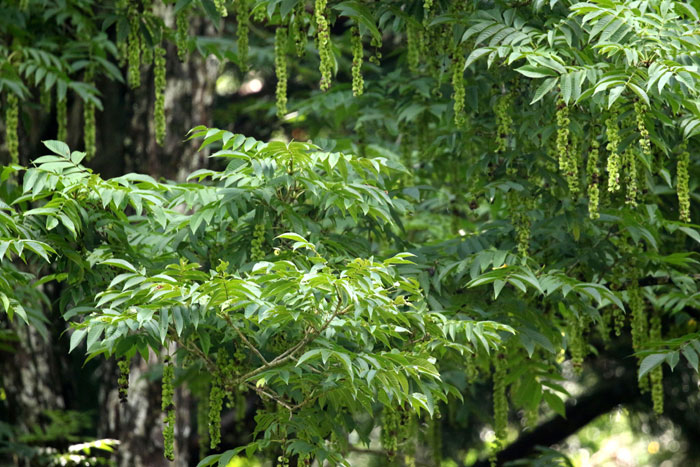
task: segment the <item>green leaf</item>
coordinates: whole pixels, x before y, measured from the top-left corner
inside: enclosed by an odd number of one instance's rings
[[[60,155],[67,159],[70,158],[70,150],[67,144],[63,142],[55,140],[47,140],[42,143],[50,150],[56,154]]]
[[[640,364],[638,372],[638,379],[642,380],[640,379],[643,377],[649,372],[660,365],[666,359],[667,355],[666,353],[658,353],[656,354],[652,354],[645,357]]]
[[[78,346],[85,336],[88,330],[85,328],[80,329],[75,329],[71,335],[70,340],[69,353]]]

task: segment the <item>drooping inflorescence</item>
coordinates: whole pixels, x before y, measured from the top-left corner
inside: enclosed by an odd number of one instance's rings
[[[494,420],[495,442],[494,454],[500,450],[505,444],[507,437],[508,404],[506,392],[506,379],[507,373],[505,356],[499,353],[496,357],[493,363],[493,400]],[[494,466],[495,459],[493,456],[490,461]]]
[[[294,10],[294,17],[291,23],[292,37],[295,44],[296,53],[298,57],[303,57],[305,52],[307,41],[308,41],[305,21],[306,13],[304,1],[297,4]]]
[[[689,153],[685,142],[684,142],[677,160],[677,195],[679,203],[679,219],[684,222],[691,222],[690,211],[689,177]]]
[[[128,53],[127,64],[128,62],[127,78],[129,86],[133,89],[140,86],[140,64],[141,45],[140,22],[140,17],[136,0],[130,0],[128,6],[129,29],[128,38]]]
[[[637,206],[638,187],[637,174],[638,176],[636,156],[633,146],[629,145],[623,153],[622,160],[624,169],[626,188],[626,192],[625,203],[633,208]]]
[[[188,49],[188,30],[189,26],[188,19],[188,9],[183,7],[176,15],[176,42],[177,52],[179,60],[184,62],[187,58],[189,52]]]
[[[165,104],[166,76],[166,53],[164,48],[157,45],[154,49],[154,90],[155,96],[154,109],[155,131],[156,142],[162,146],[164,142],[166,131]]]
[[[275,71],[277,79],[276,96],[277,117],[281,119],[287,114],[287,62],[286,58],[287,40],[287,29],[282,27],[277,27],[275,35],[275,47],[274,51],[275,57]]]
[[[248,71],[249,33],[250,7],[249,0],[238,0],[235,5],[236,7],[236,14],[237,28],[236,32],[237,36],[237,41],[239,65],[242,71]]]
[[[228,11],[226,5],[226,0],[214,0],[214,4],[218,14],[222,17],[224,17],[228,16]]]
[[[662,414],[664,409],[663,388],[663,367],[660,365],[650,371],[651,391],[654,411],[658,414]],[[657,311],[652,316],[650,320],[649,338],[652,340],[661,340],[661,320]]]
[[[324,91],[328,90],[330,86],[333,66],[333,59],[331,46],[328,19],[326,11],[327,0],[315,0],[314,17],[316,22],[317,36],[317,43],[320,59],[320,72],[321,74],[320,89]]]
[[[588,206],[590,219],[596,219],[600,217],[599,210],[600,197],[599,184],[600,180],[599,159],[599,144],[595,136],[591,141],[586,168],[586,173],[588,181]]]
[[[17,164],[19,163],[19,148],[18,135],[19,113],[19,105],[17,96],[11,93],[10,92],[7,96],[5,116],[5,124],[6,142],[11,162]]]
[[[396,410],[385,405],[382,416],[381,435],[380,437],[382,445],[390,460],[394,458],[398,450],[398,440],[400,416]]]
[[[466,125],[465,104],[465,94],[464,65],[466,60],[465,56],[457,49],[453,54],[451,62],[452,72],[453,101],[454,119],[455,124],[458,128],[462,128]],[[498,115],[499,121],[499,136],[502,129],[500,125],[504,121],[502,117]],[[509,130],[506,127],[505,131]]]
[[[130,368],[130,359],[125,357],[117,361],[118,367],[120,372],[118,380],[118,389],[120,402],[123,404],[127,403],[128,395],[129,380]]]
[[[351,30],[351,47],[353,55],[352,68],[352,88],[354,96],[361,96],[364,90],[364,82],[361,70],[363,61],[364,52],[362,39],[359,28],[358,26],[353,26]]]
[[[96,133],[95,110],[95,103],[89,100],[85,100],[83,107],[84,133],[84,147],[86,155],[86,159],[89,160],[95,155],[96,149]],[[94,84],[92,80],[92,72],[86,72],[84,77],[86,84]]]
[[[639,133],[639,145],[643,155],[650,164],[653,161],[652,157],[651,144],[649,132],[646,126],[646,114],[648,110],[647,105],[640,101],[636,101],[634,105],[635,115],[637,126]]]
[[[58,98],[56,104],[57,133],[57,139],[65,142],[67,138],[68,117],[67,106],[67,99],[64,95],[63,98]]]
[[[255,261],[259,261],[263,259],[265,255],[264,251],[262,247],[265,239],[265,223],[257,223],[254,228],[253,237],[251,241],[251,260]]]
[[[406,27],[407,60],[410,71],[415,72],[417,71],[420,64],[420,50],[421,46],[420,39],[420,31],[419,26],[411,22],[407,22]]]
[[[608,151],[607,165],[608,181],[608,192],[617,192],[620,188],[621,157],[618,149],[620,142],[618,123],[619,108],[613,104],[610,114],[605,123],[606,127],[606,133],[608,141],[606,148]]]
[[[507,149],[508,139],[511,133],[511,129],[513,120],[510,114],[511,108],[511,102],[512,98],[510,93],[504,93],[497,99],[494,110],[496,115],[497,124],[496,141],[496,152],[503,152]]]
[[[163,428],[164,448],[164,456],[171,461],[174,460],[174,439],[175,417],[174,394],[174,367],[170,358],[167,355],[164,360],[162,382],[162,387],[161,408],[165,416]]]

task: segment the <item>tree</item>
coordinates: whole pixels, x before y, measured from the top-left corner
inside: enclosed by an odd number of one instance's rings
[[[65,4],[30,0],[3,6],[0,92],[5,98],[8,163],[2,173],[0,293],[8,336],[27,325],[48,337],[45,313],[58,312],[71,326],[69,351],[119,359],[121,396],[126,399],[130,362],[138,357],[153,363],[160,381],[165,458],[174,458],[175,386],[195,394],[201,454],[219,445],[222,402],[227,397],[238,420],[254,405],[257,413],[231,449],[205,458],[199,465],[226,464],[235,454],[264,452],[284,463],[347,462],[350,432],[368,443],[372,429],[381,425],[382,456],[392,462],[439,462],[443,455],[459,460],[465,447],[440,442],[440,432],[482,427],[484,392],[492,393],[494,443],[479,449],[495,464],[530,455],[536,444],[551,445],[591,419],[566,404],[565,381],[608,378],[610,366],[621,369],[630,354],[638,359],[637,384],[623,370],[624,391],[603,402],[593,384],[589,415],[641,399],[634,388],[651,394],[653,412],[664,413],[663,366],[677,367],[680,357],[698,372],[696,251],[700,236],[696,226],[694,137],[700,126],[696,24],[700,20],[692,2],[501,2],[287,1],[69,2]],[[153,117],[137,134],[154,175],[177,176],[185,171],[166,161],[182,160],[171,143],[167,156],[154,147],[180,118],[165,119],[165,96],[174,42],[181,59],[198,54],[234,63],[222,76],[268,80],[274,63],[276,91],[219,103],[221,130],[206,122],[188,134],[209,161],[178,184],[135,173],[104,179],[85,166],[108,167],[110,131],[106,126],[96,147],[95,114],[122,76],[118,61],[127,68],[126,83],[138,89],[142,67],[153,67]],[[31,168],[20,167],[17,127],[20,115],[43,114],[29,97],[36,93],[46,104],[48,92],[57,93],[57,133],[43,138],[50,155],[21,154]],[[83,151],[77,151],[65,124],[67,90],[83,100]],[[534,430],[509,447],[508,424]],[[551,429],[563,420],[546,418],[570,414],[569,430]],[[241,113],[266,108],[255,126]],[[41,133],[40,123],[22,122],[26,135]],[[189,36],[194,21],[202,35]]]

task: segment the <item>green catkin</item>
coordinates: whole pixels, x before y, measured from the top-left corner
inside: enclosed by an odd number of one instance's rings
[[[141,48],[141,62],[140,62],[142,66],[150,66],[153,62],[154,56],[154,52],[153,48],[149,47],[145,40],[142,40],[141,43],[142,47]]]
[[[128,48],[127,41],[122,38],[118,37],[116,41],[118,63],[121,68],[126,64],[126,62],[128,55]],[[128,15],[127,11],[128,9],[128,0],[117,0],[115,3],[115,9],[118,15]]]
[[[466,94],[465,89],[464,71],[465,57],[462,53],[456,51],[453,55],[451,63],[452,67],[453,106],[454,114],[454,119],[455,125],[459,128],[464,128],[466,123],[465,106],[465,98]]]
[[[214,0],[214,4],[216,8],[218,14],[222,17],[227,17],[228,13],[226,5],[226,0]]]
[[[155,131],[155,136],[157,144],[162,146],[164,142],[166,133],[165,103],[166,77],[166,53],[164,48],[157,45],[154,49],[155,60],[154,58],[154,90],[155,96],[154,109]]]
[[[282,27],[277,27],[275,35],[275,71],[277,79],[276,96],[276,105],[278,118],[283,119],[287,112],[287,62],[286,58],[287,40],[287,29]]]
[[[494,450],[491,457],[491,464],[495,466],[495,456],[505,445],[507,434],[508,402],[506,392],[506,364],[504,354],[498,354],[494,362],[493,377],[493,398],[494,420],[495,442]]]
[[[64,99],[57,99],[56,105],[57,123],[57,139],[64,142],[67,140],[68,115],[67,108],[67,99],[64,95]]]
[[[633,349],[639,351],[647,339],[648,335],[648,322],[641,291],[638,284],[637,273],[631,281],[627,289],[628,303],[631,315],[631,333]],[[645,392],[649,390],[649,378],[645,376],[644,378],[639,379],[638,384],[641,392]],[[641,357],[639,361],[641,364]]]
[[[351,30],[351,47],[353,55],[352,68],[352,88],[354,96],[359,96],[363,94],[364,86],[364,82],[361,70],[363,61],[364,52],[362,39],[359,28],[358,26],[353,26]]]
[[[420,64],[420,50],[421,46],[420,41],[420,31],[419,27],[411,22],[408,22],[406,26],[407,59],[409,70],[413,72],[417,72]]]
[[[580,189],[579,180],[579,139],[574,135],[572,135],[569,149],[566,153],[566,161],[565,174],[569,190],[572,195],[575,196],[579,193]]]
[[[174,439],[175,417],[174,394],[174,367],[169,357],[166,357],[163,368],[161,409],[165,414],[165,418],[163,430],[164,446],[164,456],[168,459],[174,461]]]
[[[210,446],[211,449],[216,449],[221,440],[221,414],[225,393],[223,389],[223,384],[221,375],[218,372],[214,377],[210,390],[208,408],[208,419]]]
[[[569,115],[569,108],[561,97],[556,103],[556,123],[557,127],[556,146],[559,170],[564,174],[566,174],[568,163],[568,154],[570,150],[569,145],[569,126],[570,122]]]
[[[374,48],[374,53],[369,59],[370,63],[372,63],[378,66],[380,65],[380,61],[382,57],[381,49],[382,45],[382,39],[372,36],[370,42],[370,46]]]
[[[301,2],[294,8],[294,18],[291,24],[293,40],[294,40],[296,53],[299,58],[303,57],[305,53],[308,38],[307,37],[307,32],[305,29],[305,3]]]
[[[128,60],[127,81],[131,89],[140,87],[140,62],[141,46],[140,23],[140,17],[137,6],[136,0],[129,0],[128,13],[130,29],[128,36]]]
[[[84,139],[84,148],[86,155],[86,160],[91,160],[94,156],[96,152],[96,133],[95,110],[95,105],[92,101],[86,100],[83,106],[83,115],[84,129],[83,133]],[[91,72],[86,72],[84,79],[86,84],[94,85]]]
[[[688,223],[691,222],[690,211],[689,177],[689,153],[686,144],[684,142],[677,160],[677,195],[679,203],[679,219],[684,222]]]
[[[117,361],[117,363],[120,373],[118,379],[118,392],[121,405],[122,404],[126,404],[128,397],[129,378],[130,370],[130,359],[125,357]]]
[[[587,326],[586,319],[582,316],[577,316],[571,318],[569,325],[569,348],[572,364],[575,374],[580,375],[582,371],[584,358],[586,353],[586,342],[583,336]]]
[[[385,406],[383,412],[380,439],[382,445],[386,452],[390,460],[393,460],[396,455],[398,448],[398,436],[400,416],[396,410],[389,407]]]
[[[19,147],[18,136],[19,114],[19,105],[17,96],[13,94],[8,94],[6,102],[7,106],[5,114],[5,120],[6,142],[11,162],[15,164],[19,164]]]
[[[620,142],[618,123],[618,117],[619,111],[618,107],[614,105],[608,118],[605,123],[608,142],[607,146],[608,154],[607,162],[608,184],[608,192],[615,192],[620,190],[620,181],[621,159],[618,149]]]
[[[244,72],[248,70],[249,36],[250,7],[249,0],[238,0],[236,3],[237,38],[238,56],[240,69]]]
[[[188,53],[188,30],[189,26],[188,19],[188,8],[184,8],[178,12],[176,16],[176,42],[177,52],[179,60],[183,62],[187,59]]]
[[[660,365],[650,372],[650,376],[652,397],[654,411],[658,414],[663,414],[663,367]],[[661,320],[658,313],[654,313],[651,318],[649,336],[651,340],[657,340],[661,339]]]
[[[626,192],[625,204],[629,205],[631,207],[637,207],[638,185],[637,177],[638,173],[636,165],[636,155],[631,145],[628,147],[623,154],[623,166],[625,170]]]
[[[320,59],[320,71],[321,75],[320,88],[323,92],[330,88],[333,64],[333,60],[330,40],[328,20],[326,15],[326,11],[327,0],[315,0],[314,15],[316,23],[318,48]]]
[[[599,210],[600,194],[599,189],[600,173],[598,165],[599,163],[599,142],[593,137],[591,144],[587,160],[586,171],[588,182],[588,207],[590,219],[594,220],[600,218]]]
[[[640,101],[636,101],[634,105],[635,114],[637,126],[639,133],[639,144],[642,154],[649,163],[653,163],[653,158],[651,148],[651,144],[649,132],[646,127],[646,114],[648,110],[647,105]]]
[[[510,112],[511,112],[511,97],[510,93],[503,93],[497,100],[495,106],[495,111],[497,123],[496,146],[496,152],[502,153],[507,149],[508,139],[511,133],[512,122],[513,122]]]

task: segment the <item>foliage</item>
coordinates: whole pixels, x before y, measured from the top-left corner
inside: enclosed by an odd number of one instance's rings
[[[700,124],[697,14],[692,1],[507,2],[383,1],[376,2],[271,0],[230,2],[194,1],[163,2],[177,18],[172,31],[150,2],[78,2],[65,9],[30,0],[26,9],[3,5],[0,36],[16,38],[0,48],[0,90],[8,103],[7,135],[16,135],[15,99],[22,109],[39,90],[57,93],[57,110],[69,89],[99,110],[98,76],[123,81],[118,59],[128,63],[127,81],[137,87],[147,54],[156,58],[158,140],[163,138],[164,63],[160,47],[172,40],[182,60],[194,52],[233,62],[241,75],[250,68],[274,70],[278,83],[268,111],[277,128],[306,131],[314,141],[268,142],[217,128],[196,127],[189,136],[203,140],[201,150],[213,150],[211,166],[192,173],[187,183],[162,182],[138,173],[105,180],[81,165],[85,154],[52,140],[45,143],[54,154],[34,159],[30,169],[12,163],[3,169],[0,208],[0,300],[6,313],[47,332],[41,304],[50,305],[38,286],[52,280],[65,284],[57,306],[72,324],[71,351],[86,341],[87,356],[128,357],[172,347],[178,385],[203,377],[211,385],[210,417],[216,421],[223,397],[251,391],[270,404],[257,415],[255,437],[248,445],[206,458],[201,465],[223,464],[237,454],[271,448],[340,464],[351,431],[367,442],[371,428],[403,411],[432,416],[470,397],[474,381],[494,380],[498,446],[506,444],[509,405],[523,411],[521,425],[536,425],[542,404],[563,415],[567,368],[584,371],[588,355],[606,351],[612,332],[640,358],[639,379],[649,378],[655,409],[662,409],[662,362],[673,368],[682,355],[697,372],[697,242],[697,141]],[[187,18],[200,15],[238,37],[189,37]],[[300,60],[288,60],[292,41]],[[395,436],[387,441],[393,453],[399,445]],[[363,67],[364,46],[372,56]],[[70,35],[56,33],[70,23]]]

